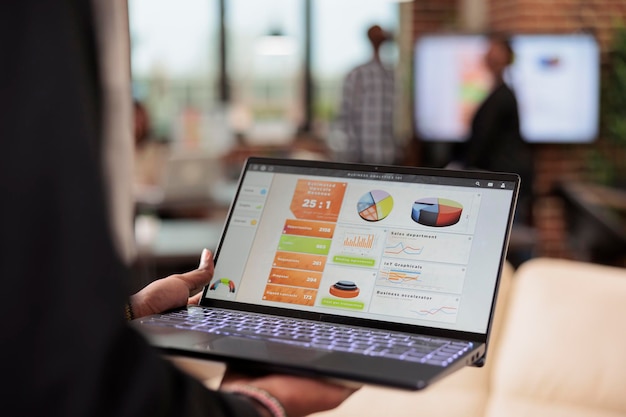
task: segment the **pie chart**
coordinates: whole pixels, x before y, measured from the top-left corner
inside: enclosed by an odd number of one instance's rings
[[[412,208],[411,216],[414,221],[420,224],[433,227],[442,227],[454,225],[460,220],[463,209],[463,206],[459,203],[450,199],[431,197],[416,200]]]
[[[361,197],[357,204],[358,213],[361,218],[367,221],[374,222],[382,220],[387,217],[393,208],[393,199],[390,194],[382,190],[372,190]]]

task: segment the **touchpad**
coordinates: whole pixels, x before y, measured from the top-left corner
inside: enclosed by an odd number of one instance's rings
[[[211,341],[205,344],[204,348],[216,354],[244,359],[261,360],[278,364],[283,363],[283,364],[296,365],[316,360],[328,354],[327,352],[307,348],[299,346],[295,346],[285,343],[274,342],[233,336],[226,336]]]

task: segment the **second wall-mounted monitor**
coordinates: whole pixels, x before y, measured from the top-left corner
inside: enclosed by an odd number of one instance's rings
[[[515,55],[514,64],[507,70],[506,81],[514,90],[518,99],[522,137],[529,142],[568,143],[586,143],[594,141],[598,135],[600,75],[599,49],[595,38],[588,34],[512,35],[511,42]],[[429,141],[463,141],[467,139],[471,120],[476,109],[488,94],[492,84],[491,78],[483,62],[488,46],[488,37],[480,35],[448,35],[429,35],[419,38],[415,45],[414,78],[414,120],[416,133],[421,139]]]

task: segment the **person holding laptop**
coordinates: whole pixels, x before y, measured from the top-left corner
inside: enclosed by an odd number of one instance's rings
[[[128,263],[133,255],[132,214],[132,144],[127,15],[126,2],[72,0],[58,1],[8,0],[0,4],[0,48],[3,52],[3,64],[0,68],[0,132],[3,147],[0,157],[0,274],[4,296],[0,309],[3,314],[0,372],[11,388],[2,401],[3,412],[8,415],[41,416],[301,416],[335,407],[351,394],[352,390],[319,380],[279,375],[256,377],[227,374],[221,391],[212,391],[170,363],[124,320],[122,310],[130,281]],[[184,303],[211,278],[210,254],[206,254],[201,269],[159,280],[133,297],[132,308],[138,315]]]

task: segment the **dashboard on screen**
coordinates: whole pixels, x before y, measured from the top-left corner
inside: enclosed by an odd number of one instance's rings
[[[583,143],[595,141],[598,133],[600,76],[599,49],[595,38],[588,34],[542,35],[515,35],[510,38],[515,57],[505,76],[506,81],[513,89],[518,99],[520,118],[520,127],[523,138],[529,142],[570,143]],[[491,77],[482,60],[488,48],[488,37],[481,35],[448,35],[427,35],[419,38],[415,45],[414,76],[414,122],[417,135],[425,141],[463,141],[467,139],[472,118],[477,108],[488,95],[492,85]]]

